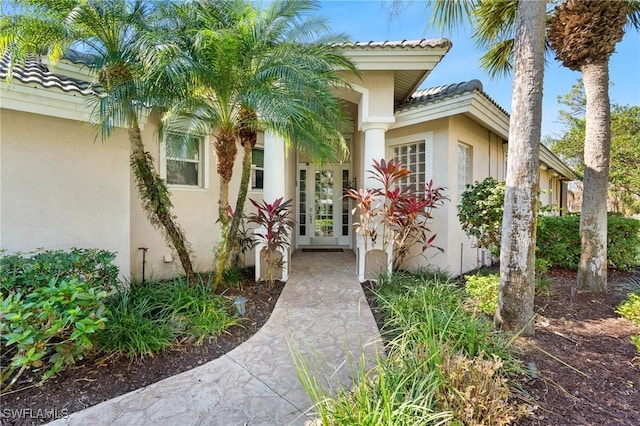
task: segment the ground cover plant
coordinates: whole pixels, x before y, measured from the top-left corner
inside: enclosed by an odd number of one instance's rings
[[[41,250],[31,253],[0,256],[0,287],[2,298],[0,309],[0,350],[1,356],[0,393],[7,392],[26,370],[37,370],[41,381],[46,380],[64,368],[70,366],[95,349],[95,333],[104,328],[108,318],[105,302],[108,293],[116,283],[118,270],[112,262],[116,254],[100,250],[73,249],[67,252],[60,250],[49,251]]]
[[[0,288],[2,292],[2,301],[0,305],[1,393],[8,392],[24,373],[31,373],[43,382],[86,357],[96,355],[111,357],[122,355],[132,358],[140,358],[158,353],[177,344],[178,340],[190,339],[199,345],[206,338],[215,338],[239,321],[229,300],[212,292],[210,286],[202,282],[196,283],[180,278],[165,282],[152,281],[117,284],[118,268],[112,263],[116,254],[101,250],[73,249],[69,251],[57,250],[0,256]]]
[[[508,378],[522,370],[502,333],[494,332],[491,320],[464,309],[464,292],[453,281],[431,274],[414,275],[397,274],[380,280],[380,284],[374,291],[375,304],[381,319],[381,331],[386,344],[386,357],[381,357],[373,371],[361,371],[360,378],[351,389],[343,389],[335,396],[331,396],[309,375],[304,358],[297,357],[300,375],[313,401],[322,424],[376,425],[383,424],[404,425],[453,424],[507,424],[525,413],[524,407],[510,401]]]
[[[171,347],[180,339],[191,339],[201,344],[205,338],[214,338],[240,321],[232,310],[231,303],[222,296],[213,293],[209,284],[202,282],[188,283],[182,277],[166,282],[149,281],[122,286],[106,301],[109,314],[106,326],[98,334],[98,349],[111,356],[122,355],[132,358],[149,356]]]
[[[640,353],[640,278],[631,278],[624,288],[629,291],[627,298],[617,307],[616,312],[631,321],[637,326],[639,327],[638,333],[631,337],[631,340],[635,346],[638,353]]]
[[[270,288],[260,288],[253,282],[253,269],[236,269],[222,294],[214,295],[197,283],[188,288],[184,280],[169,281],[161,283],[153,280],[134,284],[130,293],[121,287],[104,300],[108,309],[113,309],[104,329],[90,336],[95,339],[94,350],[75,362],[72,368],[64,368],[45,382],[41,382],[41,372],[36,369],[27,369],[8,393],[2,395],[2,407],[9,409],[29,409],[35,412],[53,407],[72,413],[193,368],[217,358],[235,348],[253,335],[268,319],[284,285],[278,281]],[[229,315],[232,326],[209,334],[210,323],[225,324],[217,318],[220,304],[213,304],[213,311],[204,310],[202,304],[192,300],[221,300],[230,310],[225,310],[225,315],[235,312],[232,302],[239,297],[247,298],[246,314],[241,318]],[[160,316],[157,304],[149,296],[173,299],[163,311],[173,314],[169,318]],[[32,425],[29,419],[13,418],[3,417],[3,425]],[[199,324],[207,328],[204,339],[198,327],[184,327],[189,324],[193,326]],[[194,311],[200,320],[185,322],[186,316],[194,318]],[[163,334],[172,338],[168,346],[161,338]],[[145,345],[151,346],[159,342],[164,344],[147,351]],[[107,354],[105,337],[112,347]],[[129,320],[136,328],[125,329]],[[113,334],[118,336],[107,335],[107,325]],[[141,305],[143,314],[135,311]],[[155,326],[143,327],[145,322]],[[118,306],[125,303],[128,309]]]

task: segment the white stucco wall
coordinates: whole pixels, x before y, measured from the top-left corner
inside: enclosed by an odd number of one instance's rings
[[[444,205],[433,212],[432,231],[437,234],[434,244],[443,249],[444,255],[433,250],[426,251],[427,259],[420,256],[413,258],[403,266],[412,269],[428,265],[445,271],[452,275],[458,275],[478,267],[482,261],[482,252],[474,247],[473,241],[462,231],[457,216],[457,206],[459,202],[458,185],[457,143],[464,143],[472,148],[472,182],[479,181],[490,175],[500,180],[504,180],[504,163],[503,140],[464,115],[455,116],[394,129],[387,133],[387,141],[418,138],[426,132],[433,132],[433,184],[446,187],[446,194],[450,199]],[[485,253],[485,259],[489,262],[489,254]]]
[[[192,261],[197,272],[207,272],[213,269],[214,249],[221,237],[218,223],[219,180],[216,169],[216,157],[213,145],[215,136],[211,134],[208,138],[209,159],[208,166],[208,188],[188,188],[169,185],[173,205],[178,224],[183,228],[193,253]],[[139,279],[142,275],[142,252],[139,247],[147,247],[145,274],[147,278],[167,279],[182,274],[181,264],[175,253],[169,248],[160,232],[151,225],[143,212],[133,176],[130,183],[131,189],[131,255],[132,275]],[[152,114],[144,130],[143,139],[146,149],[150,152],[160,172],[160,148],[157,131],[158,117]],[[235,206],[241,175],[243,152],[239,144],[232,180],[230,186],[230,205]],[[245,207],[245,214],[255,210],[248,199],[262,200],[263,190],[250,190]],[[254,265],[254,252],[246,252],[244,262],[248,265]],[[264,140],[261,131],[258,135],[257,146],[263,146]],[[165,261],[165,257],[171,258],[169,262]]]
[[[0,116],[0,248],[10,251],[30,251],[40,247],[47,249],[98,248],[117,252],[116,262],[123,276],[128,276],[130,267],[129,222],[130,203],[129,188],[129,143],[125,130],[116,130],[113,137],[103,143],[96,136],[96,130],[82,122],[5,109],[1,109]]]

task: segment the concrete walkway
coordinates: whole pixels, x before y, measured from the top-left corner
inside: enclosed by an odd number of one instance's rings
[[[354,253],[314,252],[310,253],[294,253],[292,260],[292,272],[270,318],[264,326],[246,342],[227,354],[206,364],[151,385],[94,406],[50,424],[79,426],[96,425],[225,425],[302,425],[314,415],[312,405],[297,375],[290,348],[296,346],[312,366],[314,377],[336,390],[338,383],[348,386],[362,354],[370,367],[375,361],[375,353],[381,350],[379,332],[355,274],[355,258]]]

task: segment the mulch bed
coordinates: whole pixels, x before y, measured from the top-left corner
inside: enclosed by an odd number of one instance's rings
[[[522,383],[524,397],[535,409],[531,417],[519,423],[523,425],[622,425],[635,426],[640,425],[640,356],[630,342],[630,336],[639,331],[632,323],[615,313],[616,306],[627,296],[621,288],[632,276],[640,277],[640,272],[609,271],[608,278],[609,291],[605,295],[577,290],[572,301],[571,290],[576,281],[576,271],[551,270],[551,297],[539,296],[536,301],[537,318],[534,338],[519,339],[518,344],[522,352],[520,357],[524,363],[537,371],[537,378],[529,378]]]
[[[191,369],[221,356],[238,346],[258,331],[267,321],[285,284],[277,282],[270,288],[259,288],[251,281],[247,281],[239,288],[230,288],[224,294],[233,299],[239,296],[247,297],[247,311],[240,325],[231,327],[226,333],[199,346],[187,341],[179,342],[172,350],[150,357],[135,361],[122,357],[107,359],[103,357],[92,357],[84,359],[73,368],[60,373],[40,386],[37,385],[39,378],[25,373],[15,385],[12,393],[2,396],[0,414],[1,425],[28,425],[45,423],[63,415],[75,412],[123,394],[149,385],[166,378]]]
[[[628,338],[637,331],[635,325],[615,314],[615,308],[626,295],[620,287],[633,276],[640,276],[640,272],[609,271],[609,291],[605,296],[578,290],[571,299],[571,288],[575,282],[575,271],[551,270],[551,295],[536,297],[536,337],[519,339],[520,359],[536,372],[536,377],[523,378],[521,396],[533,409],[531,417],[519,421],[519,425],[640,425],[640,358]],[[195,367],[221,356],[249,338],[267,321],[284,286],[278,282],[271,290],[266,288],[257,293],[255,283],[245,283],[243,290],[231,289],[226,294],[234,298],[241,295],[249,299],[247,313],[241,326],[234,327],[225,334],[200,346],[183,341],[171,351],[138,361],[122,358],[110,359],[90,358],[37,387],[37,377],[25,375],[13,389],[23,389],[2,397],[1,425],[24,425],[44,423],[42,418],[18,419],[7,416],[6,410],[28,410],[33,415],[51,410],[72,413]],[[364,284],[365,293],[371,301],[370,285]]]

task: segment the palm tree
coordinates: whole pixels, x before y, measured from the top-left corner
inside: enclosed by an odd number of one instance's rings
[[[610,135],[609,59],[617,43],[622,39],[627,18],[635,28],[640,28],[640,1],[619,1],[567,0],[556,7],[549,24],[548,35],[551,47],[565,67],[581,72],[586,96],[586,126],[584,146],[584,159],[585,165],[583,198],[580,221],[581,251],[577,277],[579,287],[604,292],[607,288],[607,199],[609,175],[611,133]]]
[[[162,231],[168,244],[175,249],[188,279],[194,279],[194,273],[189,248],[183,231],[176,221],[167,187],[156,171],[151,157],[144,147],[138,120],[148,102],[146,82],[141,78],[142,72],[139,55],[146,32],[152,28],[155,15],[150,3],[139,0],[65,0],[16,0],[19,13],[3,18],[0,50],[11,53],[12,66],[31,57],[46,54],[52,63],[59,61],[70,49],[76,48],[83,52],[90,70],[96,72],[98,94],[94,113],[101,126],[103,139],[109,138],[114,126],[127,127],[132,150],[130,161],[144,209],[151,223]]]
[[[508,58],[507,69],[514,63],[513,93],[510,125],[508,162],[501,248],[501,260],[499,304],[496,314],[496,324],[506,330],[519,331],[526,335],[533,335],[533,308],[535,288],[535,270],[536,217],[539,174],[538,164],[541,127],[542,85],[544,62],[544,27],[546,2],[540,1],[523,1],[489,2],[470,0],[455,2],[443,0],[434,0],[430,24],[445,28],[453,28],[462,21],[469,20],[474,24],[474,38],[478,45],[486,47],[488,51],[480,62],[493,76],[505,71],[504,60]],[[500,38],[505,32],[516,30],[516,38],[505,44]]]
[[[289,0],[274,2],[264,9],[257,9],[251,2],[244,0],[199,0],[176,8],[170,13],[174,18],[173,45],[169,40],[151,60],[162,79],[168,80],[176,96],[163,119],[166,128],[180,129],[186,135],[216,130],[214,145],[217,158],[217,172],[220,178],[220,190],[218,215],[223,240],[218,249],[214,287],[218,284],[234,250],[249,185],[252,149],[256,142],[256,130],[270,130],[283,137],[290,148],[297,148],[319,162],[341,157],[346,149],[340,127],[344,120],[340,102],[333,92],[334,87],[347,85],[340,71],[355,72],[354,64],[329,46],[329,42],[344,40],[328,33],[323,19],[311,15],[317,8],[316,2],[307,0]],[[244,150],[241,185],[232,214],[229,206],[229,183],[233,174],[238,141]]]

